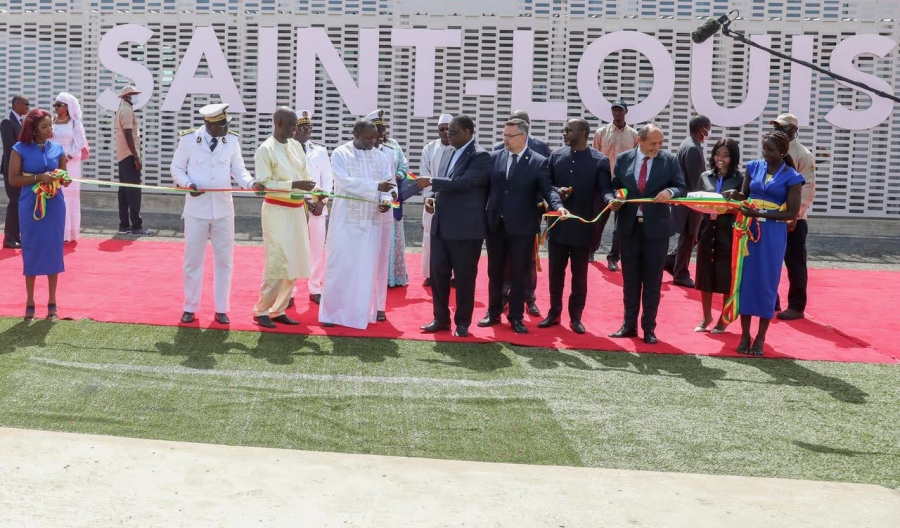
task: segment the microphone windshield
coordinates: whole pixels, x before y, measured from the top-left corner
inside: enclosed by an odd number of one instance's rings
[[[694,43],[698,44],[703,43],[718,32],[722,25],[720,21],[712,18],[707,20],[698,28],[691,33],[691,38]]]

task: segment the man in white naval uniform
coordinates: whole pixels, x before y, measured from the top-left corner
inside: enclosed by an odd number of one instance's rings
[[[309,300],[314,303],[320,303],[325,270],[325,252],[326,226],[328,214],[327,199],[323,197],[316,199],[308,196],[307,207],[310,214],[308,220],[310,252],[310,276],[308,280]],[[310,110],[298,110],[297,115],[297,130],[294,137],[302,146],[307,157],[307,168],[317,187],[329,193],[333,193],[333,177],[329,155],[326,147],[310,140],[312,128],[311,115]]]
[[[242,187],[260,191],[264,188],[253,179],[245,167],[237,134],[227,128],[230,118],[226,112],[229,104],[211,104],[199,109],[205,124],[197,129],[184,130],[170,166],[171,175],[178,186],[194,190],[186,198],[183,212],[185,239],[183,278],[185,296],[181,323],[193,323],[200,304],[207,239],[211,240],[214,260],[215,320],[220,324],[229,324],[228,316],[233,268],[234,222],[234,207],[231,193],[219,192],[204,193],[202,189],[215,189],[230,188],[232,179]]]
[[[420,167],[420,176],[439,178],[443,177],[439,170],[440,161],[444,152],[452,148],[447,133],[453,116],[449,114],[442,114],[438,121],[438,130],[439,138],[430,142],[423,148]],[[429,207],[423,207],[423,233],[421,259],[421,270],[424,278],[423,287],[431,287],[430,262],[430,233],[433,214],[433,210]],[[434,191],[429,187],[422,192],[426,205],[432,204]]]

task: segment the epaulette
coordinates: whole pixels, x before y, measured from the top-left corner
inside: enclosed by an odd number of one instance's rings
[[[310,144],[314,146],[322,148],[327,150],[327,147],[324,145],[320,143],[312,141],[309,141]]]
[[[240,135],[239,133],[233,130],[229,130],[228,133],[239,137]]]
[[[187,129],[179,132],[179,136],[184,136],[191,133],[195,132],[198,129]]]

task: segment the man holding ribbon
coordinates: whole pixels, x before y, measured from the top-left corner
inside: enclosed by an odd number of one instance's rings
[[[234,225],[234,207],[231,192],[216,192],[204,193],[204,189],[230,189],[232,179],[242,187],[262,191],[262,186],[253,179],[245,167],[237,134],[228,128],[231,117],[226,112],[229,104],[208,104],[198,110],[205,122],[200,128],[184,130],[170,166],[172,178],[178,186],[192,190],[186,198],[183,212],[185,240],[183,279],[185,296],[181,321],[187,325],[195,320],[195,313],[199,310],[207,239],[211,240],[214,260],[215,321],[220,324],[230,324],[228,316],[233,269]]]
[[[257,179],[268,191],[261,210],[261,216],[265,254],[265,269],[258,302],[254,308],[254,318],[259,325],[266,328],[274,328],[276,322],[288,325],[300,324],[285,314],[296,279],[309,277],[309,234],[306,213],[303,209],[305,203],[304,195],[317,187],[307,168],[307,158],[300,143],[293,139],[297,126],[297,115],[291,108],[279,107],[273,115],[274,133],[258,148],[254,157]]]

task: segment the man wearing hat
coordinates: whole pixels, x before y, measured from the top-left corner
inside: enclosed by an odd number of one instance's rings
[[[447,132],[453,117],[449,114],[442,114],[438,121],[438,132],[439,138],[430,142],[423,148],[420,169],[420,176],[441,178],[439,171],[442,156],[452,148]],[[434,210],[434,192],[430,187],[422,191],[425,202],[422,221],[423,229],[421,260],[421,270],[424,278],[423,287],[431,287],[430,259],[431,251],[431,241],[430,232]]]
[[[142,93],[133,86],[123,87],[118,96],[122,100],[115,116],[115,131],[119,181],[123,183],[134,184],[140,184],[142,167],[140,135],[138,121],[133,109],[132,96]],[[154,232],[143,227],[140,215],[141,201],[141,188],[120,187],[118,191],[118,204],[120,221],[118,233],[139,236],[153,236]]]
[[[788,273],[789,284],[788,299],[788,309],[778,313],[777,318],[784,320],[793,320],[803,318],[807,301],[807,284],[808,280],[806,238],[808,233],[807,214],[815,195],[815,180],[814,155],[797,139],[799,120],[792,114],[786,112],[770,122],[774,129],[786,133],[791,139],[789,153],[797,170],[804,177],[805,183],[802,187],[800,212],[796,220],[789,222],[784,262]],[[777,305],[776,310],[781,308]]]
[[[234,222],[234,207],[231,193],[221,192],[204,193],[203,189],[230,188],[232,179],[242,187],[262,191],[262,186],[254,181],[245,167],[237,133],[228,129],[230,118],[226,112],[229,104],[209,104],[198,110],[205,122],[200,128],[181,131],[179,143],[170,166],[172,179],[180,187],[194,190],[186,196],[183,214],[185,239],[183,274],[185,297],[181,322],[186,324],[193,323],[200,304],[207,239],[211,240],[214,260],[215,319],[218,324],[229,324],[228,316],[233,268]]]
[[[629,109],[625,101],[618,99],[612,102],[611,109],[613,121],[597,130],[593,140],[593,148],[601,152],[609,159],[612,173],[615,174],[615,164],[617,156],[624,152],[634,149],[638,143],[638,131],[627,124],[625,118]],[[595,224],[594,241],[590,252],[589,261],[594,262],[594,253],[599,249],[603,232],[611,213],[607,210]],[[619,270],[618,262],[620,258],[619,237],[614,227],[613,232],[611,249],[607,256],[608,270],[614,272]]]
[[[305,201],[310,214],[308,218],[310,253],[310,276],[308,281],[309,295],[309,301],[320,304],[325,269],[325,247],[327,215],[328,217],[327,199],[321,196],[316,198],[308,196]],[[310,141],[312,126],[310,110],[299,110],[297,114],[297,130],[294,135],[294,139],[299,142],[307,157],[307,167],[313,180],[317,187],[329,193],[333,192],[333,179],[330,159],[326,146]]]

